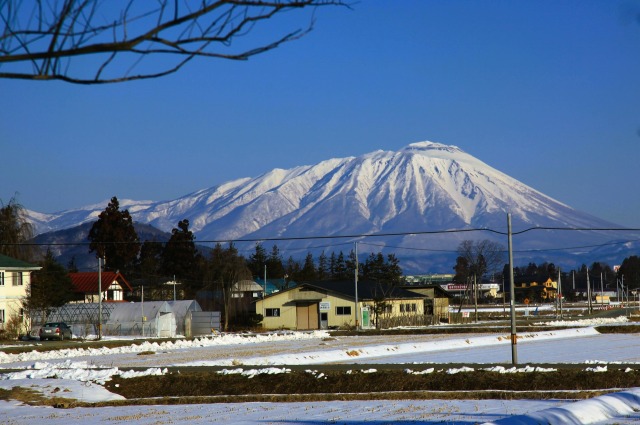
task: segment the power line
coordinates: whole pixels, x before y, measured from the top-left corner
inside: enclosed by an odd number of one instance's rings
[[[341,235],[290,236],[229,239],[223,239],[184,241],[184,243],[211,244],[261,242],[323,240],[346,239],[379,238],[405,236],[435,235],[480,232],[487,232],[505,236],[509,234],[503,231],[489,228],[471,228],[469,229],[456,229],[425,231],[349,234]],[[538,226],[521,230],[516,232],[512,232],[512,235],[518,235],[533,231],[613,231],[617,232],[621,231],[628,232],[640,231],[640,228],[609,228],[565,227],[542,227]],[[19,243],[2,243],[0,245],[13,246],[88,246],[93,242],[23,242]],[[122,245],[133,244],[141,244],[145,242],[164,244],[168,242],[150,241],[112,241],[114,242],[104,241],[100,244]],[[428,250],[430,249],[412,248],[416,250]],[[327,245],[323,247],[329,247],[335,245]],[[595,246],[605,246],[604,245],[593,245]],[[404,249],[413,249],[411,248],[401,248]]]

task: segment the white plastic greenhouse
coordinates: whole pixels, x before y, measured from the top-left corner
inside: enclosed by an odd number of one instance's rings
[[[190,312],[198,312],[202,311],[202,309],[198,302],[194,300],[178,300],[176,301],[168,301],[168,302],[174,314],[176,321],[176,329],[177,335],[188,336],[192,336],[191,330],[187,329],[186,322],[186,318]]]
[[[193,312],[202,312],[201,306],[194,300],[182,300],[178,301],[159,301],[108,303],[102,303],[102,336],[109,336],[174,337],[179,336],[188,336],[192,334],[190,329],[186,329],[187,323],[186,318]],[[98,334],[98,313],[100,307],[98,303],[71,303],[55,309],[48,315],[47,320],[65,322],[71,327],[75,337],[84,337]],[[32,320],[33,329],[31,335],[37,335],[37,331],[42,324],[40,320]]]
[[[165,301],[151,301],[149,302],[121,303],[116,304],[107,320],[103,328],[103,335],[139,335],[143,337],[176,337],[176,317],[169,303]]]

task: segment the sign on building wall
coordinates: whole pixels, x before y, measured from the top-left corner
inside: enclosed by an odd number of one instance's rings
[[[370,316],[369,308],[366,306],[362,308],[361,312],[362,316],[362,320],[361,322],[363,328],[369,328],[371,327]]]
[[[330,311],[331,307],[330,302],[320,302],[319,305],[319,310],[322,312],[326,312]]]

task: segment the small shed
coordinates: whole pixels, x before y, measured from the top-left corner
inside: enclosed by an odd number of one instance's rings
[[[150,301],[144,302],[120,303],[116,304],[109,317],[106,324],[105,335],[139,335],[143,337],[176,337],[176,318],[171,306],[165,301]]]

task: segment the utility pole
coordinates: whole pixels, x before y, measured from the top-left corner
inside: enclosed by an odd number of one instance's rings
[[[359,312],[358,289],[358,276],[359,272],[358,249],[358,244],[356,240],[355,245],[355,274],[354,278],[355,286],[355,322],[356,330],[360,330],[359,317]]]
[[[512,234],[511,215],[512,214],[508,213],[508,240],[509,262],[510,295],[511,323],[511,337],[512,359],[512,364],[517,366],[517,334],[515,310],[515,290],[514,286],[513,263]]]
[[[102,336],[102,287],[101,289],[102,283],[102,278],[101,274],[102,266],[102,261],[101,257],[98,257],[98,290],[99,294],[98,323],[98,339],[101,340]]]
[[[144,331],[144,324],[145,320],[144,311],[144,286],[141,286],[141,313],[142,333],[142,337],[144,337],[145,336]]]
[[[478,322],[478,291],[477,278],[475,272],[473,278],[474,279],[473,283],[474,289],[474,299],[475,317],[475,322]]]
[[[560,313],[560,317],[561,319],[563,315],[562,304],[563,299],[562,290],[561,277],[561,273],[560,266],[558,269],[557,292],[559,300]]]
[[[589,279],[589,272],[587,267],[587,287],[588,307],[588,312],[590,316],[592,313],[592,301],[591,296],[592,298],[591,291],[591,287]]]

